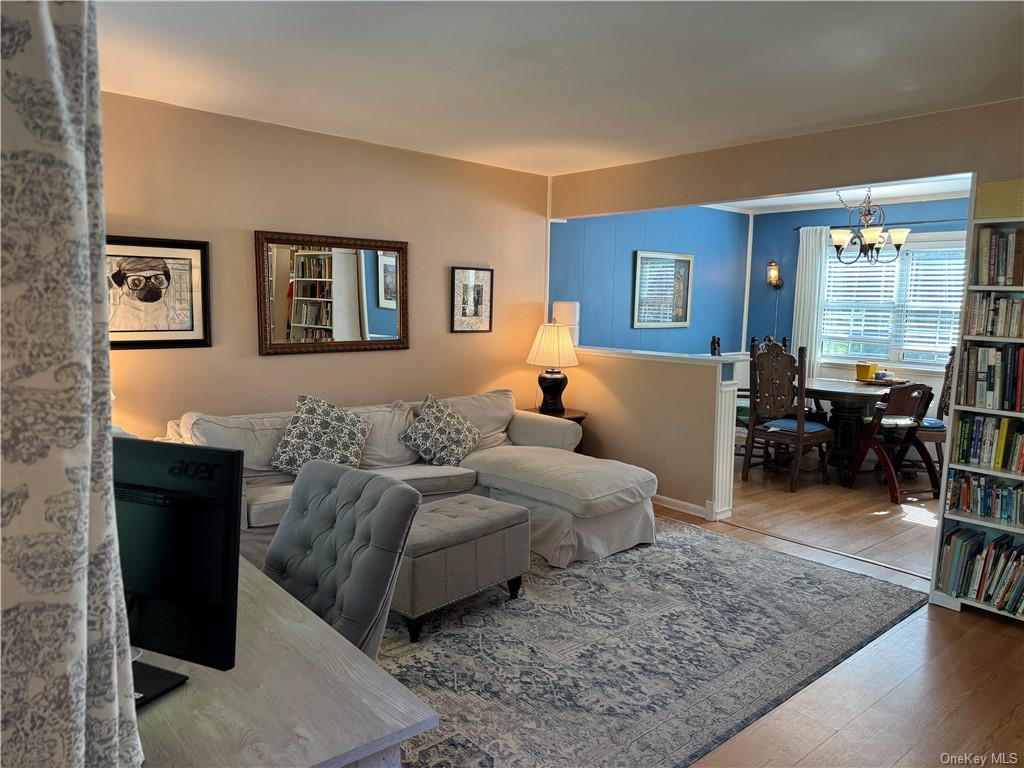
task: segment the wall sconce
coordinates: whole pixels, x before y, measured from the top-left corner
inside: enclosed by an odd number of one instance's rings
[[[781,277],[778,263],[774,260],[771,260],[767,266],[767,281],[770,286],[778,290],[782,288],[784,283]]]

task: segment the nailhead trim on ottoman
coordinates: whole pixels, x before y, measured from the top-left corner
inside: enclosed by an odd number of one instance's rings
[[[465,494],[421,505],[414,519],[401,564],[391,609],[408,619],[411,640],[417,642],[424,615],[507,580],[512,598],[517,596],[522,574],[529,569],[530,547],[530,514],[527,508],[472,494]]]

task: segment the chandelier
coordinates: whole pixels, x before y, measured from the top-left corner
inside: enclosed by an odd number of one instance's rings
[[[872,202],[870,187],[859,205],[851,206],[846,204],[840,193],[836,192],[840,202],[849,212],[849,229],[831,228],[830,233],[838,260],[843,264],[853,264],[863,257],[871,264],[879,263],[886,264],[894,262],[898,257],[901,249],[909,236],[910,228],[895,228],[888,231],[884,230],[885,218],[884,208]],[[891,256],[882,259],[882,251],[887,243],[892,245],[895,249]]]

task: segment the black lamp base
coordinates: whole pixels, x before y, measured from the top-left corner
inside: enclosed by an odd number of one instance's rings
[[[568,385],[568,377],[560,371],[553,369],[548,369],[539,375],[538,382],[544,398],[538,409],[541,413],[560,415],[566,411],[560,397]]]

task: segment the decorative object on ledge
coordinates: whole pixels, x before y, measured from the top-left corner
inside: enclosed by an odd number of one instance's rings
[[[552,324],[540,325],[527,360],[527,364],[541,366],[546,369],[538,376],[538,382],[544,398],[538,409],[540,413],[560,415],[565,411],[561,396],[567,386],[568,377],[558,369],[579,365],[567,326]]]
[[[712,336],[710,343],[710,356],[721,356],[721,342],[720,337],[716,336]]]
[[[450,329],[452,333],[475,332],[491,332],[493,328],[493,268],[463,267],[452,267],[451,306],[451,325]]]
[[[256,263],[259,355],[264,355],[409,349],[407,242],[263,231],[254,234]]]
[[[693,255],[645,251],[636,251],[635,256],[634,279],[633,328],[668,328],[689,326],[692,288]]]
[[[893,263],[898,257],[901,249],[910,234],[910,228],[897,228],[884,231],[885,215],[883,207],[872,202],[870,188],[868,188],[864,198],[859,205],[853,206],[847,205],[837,190],[836,194],[841,204],[848,210],[850,229],[833,228],[830,231],[837,258],[841,263],[849,265],[857,262],[861,257],[865,257],[868,263]],[[896,249],[891,257],[881,258],[882,250],[888,241]],[[842,258],[847,248],[852,245],[857,246],[857,254],[852,258]]]
[[[552,307],[552,322],[556,324],[568,326],[569,330],[570,336],[574,345],[579,345],[580,301],[554,301]]]
[[[107,236],[107,284],[109,291],[109,338],[112,349],[170,348],[175,347],[211,347],[209,299],[208,242],[119,236]]]

